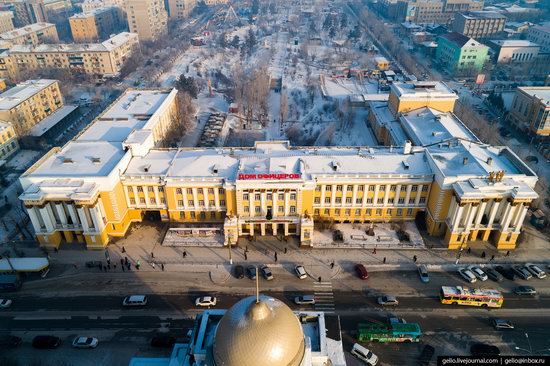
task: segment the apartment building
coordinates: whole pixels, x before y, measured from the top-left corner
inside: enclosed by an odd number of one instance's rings
[[[55,43],[59,42],[57,30],[54,24],[48,23],[35,23],[16,29],[0,34],[0,42],[6,44],[10,47],[14,45],[36,45],[46,43]]]
[[[487,43],[493,49],[496,56],[496,60],[497,64],[506,64],[517,63],[534,62],[540,51],[540,47],[538,44],[525,40],[494,40]]]
[[[17,135],[14,128],[12,124],[8,122],[0,121],[0,161],[6,160],[18,150],[19,150],[19,145],[17,139]]]
[[[125,12],[126,7],[125,2],[126,4],[125,0],[85,0],[82,4],[82,10],[83,12],[87,12],[95,9],[100,8],[112,6],[117,6]]]
[[[550,52],[550,26],[534,26],[529,28],[527,32],[527,39],[541,46],[541,50],[545,52]]]
[[[452,24],[452,30],[472,38],[477,39],[497,36],[503,33],[506,23],[506,17],[500,13],[489,11],[471,11],[473,12],[457,13]]]
[[[438,38],[438,45],[436,51],[436,60],[439,65],[446,68],[455,75],[473,76],[482,70],[488,58],[488,47],[473,39],[456,32],[443,35]]]
[[[35,23],[44,23],[48,21],[47,16],[45,5],[43,0],[15,0],[9,3],[13,10],[14,16],[14,25],[17,27],[21,27]]]
[[[40,79],[41,80],[29,80],[19,84],[1,94],[0,95],[0,121],[11,122],[18,136],[24,136],[38,123],[48,116],[52,114],[64,105],[62,94],[57,80]]]
[[[550,87],[517,87],[508,116],[508,120],[519,129],[539,137],[550,137]]]
[[[188,17],[191,11],[195,8],[197,4],[197,0],[168,0],[168,15],[170,19],[183,19]]]
[[[137,33],[140,41],[154,41],[167,32],[167,13],[164,7],[163,1],[159,0],[128,0],[126,5],[127,17],[130,32]]]
[[[0,33],[4,33],[10,31],[14,29],[13,18],[13,13],[10,11],[0,11]]]
[[[140,222],[144,217],[176,223],[179,230],[221,230],[226,243],[235,243],[240,236],[267,235],[296,235],[305,248],[315,241],[314,222],[341,223],[424,221],[431,235],[443,236],[450,249],[457,249],[474,240],[491,240],[498,249],[514,249],[529,203],[538,196],[533,190],[538,178],[509,148],[484,145],[459,121],[436,117],[448,113],[425,107],[410,110],[418,104],[410,97],[397,103],[403,111],[394,115],[402,124],[405,138],[401,147],[325,147],[295,148],[285,141],[257,142],[253,148],[188,148],[156,149],[171,124],[177,90],[128,90],[74,140],[61,148],[53,149],[20,177],[24,191],[20,198],[27,209],[39,242],[47,247],[58,247],[61,242],[85,242],[90,249],[103,249],[111,237],[124,236],[132,222]],[[391,91],[397,95],[398,88],[412,90],[402,83]]]
[[[0,54],[0,77],[16,80],[26,71],[31,71],[46,67],[66,69],[76,73],[83,73],[92,75],[117,76],[125,62],[134,52],[140,52],[138,37],[135,33],[122,32],[101,43],[85,44],[58,44],[31,46],[27,45],[17,45]]]
[[[398,0],[395,13],[398,21],[406,21],[421,24],[450,24],[456,13],[461,12],[483,10],[483,1],[471,0]],[[394,6],[389,1],[387,6]]]
[[[122,14],[122,10],[117,6],[108,6],[106,7],[98,8],[71,16],[69,20],[70,27],[73,40],[80,43],[101,41],[107,39],[112,34],[118,33],[125,28],[125,15]]]

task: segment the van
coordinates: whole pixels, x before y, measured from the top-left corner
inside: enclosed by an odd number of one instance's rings
[[[369,350],[366,348],[357,343],[355,343],[351,351],[351,354],[355,356],[366,364],[370,366],[374,366],[376,365],[378,361],[378,357]]]
[[[357,273],[359,277],[360,278],[365,280],[369,278],[368,272],[364,265],[362,264],[357,264],[355,267]]]
[[[315,304],[315,300],[314,295],[303,295],[295,297],[294,302],[299,305],[313,305]]]
[[[123,302],[123,306],[145,306],[147,303],[147,296],[143,295],[131,295],[133,296],[128,296],[124,298]]]

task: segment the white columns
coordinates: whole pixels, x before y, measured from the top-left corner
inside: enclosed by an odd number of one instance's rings
[[[60,204],[54,204],[60,221],[63,226],[67,225],[67,218],[63,205],[63,203],[58,203]]]
[[[334,206],[335,205],[336,191],[336,187],[337,186],[333,185],[331,187],[331,206]]]
[[[384,192],[384,196],[383,205],[386,206],[387,206],[389,197],[389,193],[391,192],[391,185],[386,185],[386,188]]]
[[[288,223],[284,223],[284,235],[287,236],[289,235],[289,225]]]
[[[266,192],[264,191],[265,192],[261,192],[261,197],[260,195],[261,201],[260,199],[261,205],[261,216],[265,216],[267,212],[266,196]],[[265,232],[265,227],[263,228],[264,232]],[[266,234],[261,234],[264,235]]]
[[[495,200],[492,205],[490,213],[489,220],[487,226],[489,228],[491,228],[493,224],[498,210],[500,205],[500,201]]]
[[[132,188],[136,205],[138,208],[141,205],[140,200],[140,196],[139,198],[137,187],[134,185]]]
[[[447,220],[449,220],[449,223],[453,224],[452,223],[457,212],[457,205],[456,198],[455,200],[452,196],[450,206],[448,210],[447,216]]]
[[[369,189],[369,185],[364,185],[362,199],[362,207],[365,208],[367,204],[367,201]]]
[[[77,210],[80,221],[82,225],[83,231],[85,232],[89,231],[88,219],[87,218],[83,207],[78,207]]]
[[[410,184],[408,184],[406,190],[405,205],[409,205],[409,201],[411,193],[412,187],[412,185]]]
[[[161,203],[159,195],[158,186],[153,186],[154,193],[156,204],[158,207]]]
[[[272,211],[272,215],[273,217],[278,216],[278,191],[274,190],[272,194],[272,202],[273,206]],[[274,235],[276,235],[276,229],[274,229]],[[276,228],[276,225],[273,226]]]
[[[103,228],[103,224],[102,220],[98,217],[98,211],[96,207],[92,208],[88,208],[88,210],[92,223],[93,221],[94,230],[97,232],[101,232],[102,228]]]
[[[250,236],[253,236],[254,234],[254,225],[255,224],[251,223],[249,225],[249,232]]]
[[[289,192],[285,192],[284,195],[285,200],[284,207],[284,216],[288,216],[289,214],[289,206],[290,194]]]
[[[133,205],[131,204],[128,189],[129,191],[130,186],[123,186],[124,194],[127,205],[127,207],[132,207]],[[136,198],[134,198],[135,201]],[[133,196],[135,197],[135,195]]]
[[[513,206],[510,204],[509,203],[510,208],[511,209],[507,210],[507,214],[504,218],[504,220],[502,224],[502,232],[508,231],[511,221],[514,216],[514,215],[520,207],[521,206]]]
[[[377,184],[376,183],[375,188],[373,199],[373,203],[374,205],[378,205],[378,198],[379,188],[379,184]]]
[[[189,202],[187,194],[187,190],[186,188],[182,188],[183,206],[186,211],[189,207]]]
[[[476,206],[472,203],[470,203],[470,209],[469,214],[466,221],[465,226],[466,231],[468,231],[470,230],[477,212],[478,208],[477,206]]]
[[[32,207],[27,208],[27,211],[30,219],[35,231],[35,233],[38,233],[42,231],[42,229],[38,216],[41,213],[37,213],[36,210],[35,206],[30,206]]]
[[[67,207],[69,214],[72,220],[74,226],[77,227],[81,226],[80,219],[79,221],[78,215],[76,211],[75,207],[72,203],[67,206]]]
[[[421,196],[422,189],[423,185],[418,185],[418,189],[416,193],[415,202],[415,206],[419,206],[419,203]]]
[[[320,199],[321,207],[324,207],[325,203],[325,185],[321,185],[321,197]]]
[[[399,201],[400,197],[401,189],[402,186],[399,183],[396,188],[394,199],[394,207],[397,207],[399,205]]]
[[[519,232],[520,231],[523,224],[523,222],[528,211],[528,207],[526,206],[524,207],[523,207],[516,221],[515,226],[515,232]]]
[[[342,200],[341,205],[343,208],[346,204],[347,194],[347,185],[344,184],[343,187],[342,196]]]
[[[197,188],[192,188],[193,199],[194,207],[199,207],[198,196]]]
[[[512,208],[510,202],[506,201],[504,208],[504,210],[500,218],[499,222],[501,226],[501,228],[503,228],[509,215]]]
[[[460,204],[457,208],[457,212],[455,216],[454,217],[453,222],[451,227],[451,231],[456,231],[458,228],[460,224],[460,221],[462,217],[464,210],[464,206],[460,206]]]
[[[265,223],[261,223],[260,226],[260,231],[262,236],[265,236],[266,231],[265,228],[266,230],[265,225],[266,225]]]
[[[255,216],[255,208],[254,206],[255,194],[253,191],[249,191],[248,196],[249,194],[249,216],[251,217]],[[253,235],[253,232],[250,234]]]
[[[354,206],[355,208],[357,197],[358,186],[356,185],[353,186],[352,197],[352,206]]]
[[[474,226],[476,229],[480,227],[479,226],[483,217],[487,204],[487,202],[483,201],[480,206],[478,210],[478,213],[475,220],[475,226]]]
[[[220,210],[219,195],[219,190],[218,188],[214,188],[214,197],[215,207],[218,212]]]
[[[39,209],[39,211],[47,231],[50,232],[54,231],[54,226],[53,221],[48,211],[49,205],[50,204],[46,204],[45,206]]]

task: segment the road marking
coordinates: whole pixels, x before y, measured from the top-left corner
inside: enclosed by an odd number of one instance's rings
[[[320,311],[327,313],[335,313],[334,295],[331,282],[315,282],[314,285],[315,307],[315,310]]]

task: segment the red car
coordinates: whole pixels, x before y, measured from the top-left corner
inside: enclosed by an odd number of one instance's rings
[[[358,275],[360,278],[365,280],[369,278],[368,272],[364,265],[362,264],[357,264],[355,267],[356,270]]]

